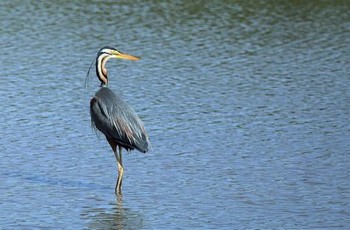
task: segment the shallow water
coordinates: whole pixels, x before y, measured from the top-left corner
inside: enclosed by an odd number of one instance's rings
[[[329,228],[346,229],[350,224],[350,156],[350,90],[349,64],[350,46],[349,2],[345,1],[321,1],[316,3],[297,1],[276,2],[262,1],[253,3],[226,1],[216,2],[200,1],[194,2],[108,2],[83,1],[75,2],[1,1],[0,35],[1,60],[0,97],[2,102],[0,124],[1,135],[0,144],[0,228],[121,229],[184,229],[191,228],[210,229]],[[117,46],[121,51],[142,57],[140,62],[110,61],[107,66],[110,78],[110,87],[127,101],[141,117],[150,135],[152,150],[146,154],[135,152],[124,155],[125,176],[123,186],[123,197],[115,197],[116,162],[112,152],[103,137],[98,137],[90,127],[89,100],[98,88],[97,79],[91,78],[88,90],[84,90],[85,75],[98,49],[105,45]]]

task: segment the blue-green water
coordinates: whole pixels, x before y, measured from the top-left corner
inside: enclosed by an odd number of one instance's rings
[[[144,2],[140,1],[0,1],[0,67],[1,71],[0,84],[1,114],[0,123],[0,228],[6,229],[51,228],[56,229],[241,229],[347,229],[350,225],[350,64],[350,5],[348,1],[201,1]],[[107,66],[110,78],[110,88],[123,97],[140,115],[150,135],[152,150],[146,154],[135,152],[123,155],[125,174],[122,199],[114,195],[117,166],[113,154],[103,137],[98,138],[90,127],[89,102],[99,84],[94,77],[88,89],[84,90],[85,75],[97,51],[105,44],[142,58],[140,62],[110,61]]]

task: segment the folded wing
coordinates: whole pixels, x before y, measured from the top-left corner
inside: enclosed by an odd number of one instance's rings
[[[140,119],[130,106],[126,104],[123,100],[116,95],[107,87],[102,87],[96,94],[90,103],[90,110],[92,126],[96,128],[108,138],[111,138],[124,148],[128,150],[136,149],[142,152],[147,152],[149,144],[148,136],[144,127]]]

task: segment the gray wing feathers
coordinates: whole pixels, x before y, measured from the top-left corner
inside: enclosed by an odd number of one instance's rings
[[[113,93],[110,89],[103,87],[96,94],[94,99],[92,99],[90,111],[91,111],[91,120],[93,125],[107,137],[112,138],[119,142],[127,148],[133,149],[135,148],[142,152],[147,152],[149,143],[147,134],[141,120],[136,114],[131,107],[126,104],[123,100]]]

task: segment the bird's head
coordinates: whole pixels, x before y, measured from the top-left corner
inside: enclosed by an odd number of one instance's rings
[[[101,86],[106,85],[108,84],[107,71],[105,67],[107,61],[112,58],[117,58],[135,61],[140,60],[140,58],[135,56],[120,52],[120,51],[112,47],[106,46],[99,50],[96,59],[96,72],[97,76],[101,82]]]
[[[102,48],[98,51],[97,58],[100,56],[104,56],[110,58],[117,58],[129,60],[135,61],[140,60],[140,58],[135,56],[123,53],[120,51],[112,47],[106,46]]]

